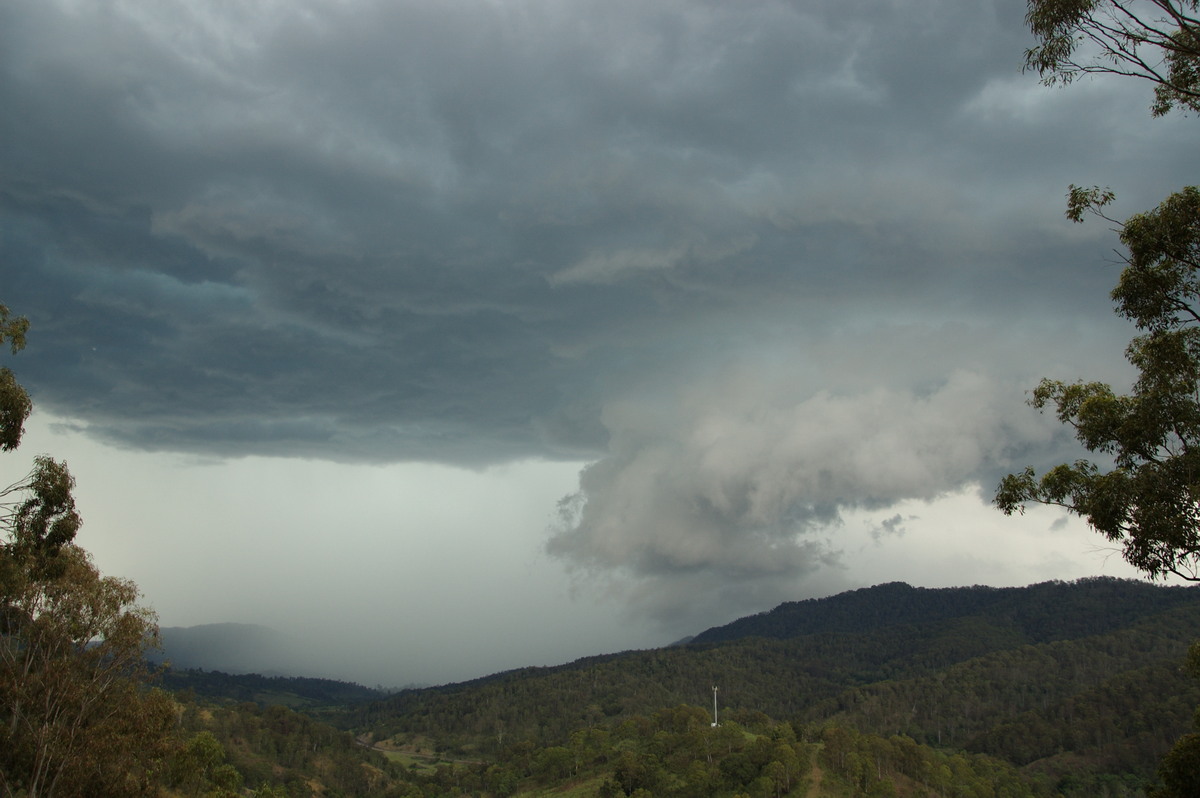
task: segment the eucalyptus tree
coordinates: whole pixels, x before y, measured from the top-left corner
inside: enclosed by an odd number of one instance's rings
[[[1126,265],[1111,295],[1118,312],[1139,330],[1125,351],[1138,376],[1129,392],[1121,395],[1104,383],[1043,380],[1030,401],[1038,409],[1053,408],[1059,420],[1073,428],[1076,439],[1102,463],[1085,458],[1055,467],[1038,477],[1031,467],[1003,479],[994,500],[1007,515],[1022,509],[1027,501],[1061,506],[1085,518],[1094,529],[1122,546],[1125,559],[1152,578],[1172,575],[1200,583],[1200,190],[1191,185],[1169,196],[1156,208],[1118,223],[1104,213],[1114,194],[1107,189],[1070,187],[1067,215],[1077,223],[1089,212],[1113,222],[1126,249]],[[1107,74],[1145,79],[1155,86],[1151,113],[1158,117],[1174,109],[1200,113],[1200,0],[1029,0],[1027,21],[1038,42],[1026,52],[1026,67],[1038,72],[1046,84],[1065,84],[1082,75]],[[1153,794],[1166,798],[1196,795],[1200,785],[1200,733],[1181,737],[1160,765],[1161,787]],[[1193,648],[1189,668],[1199,675],[1200,648]]]
[[[1200,111],[1200,18],[1197,14],[1198,0],[1029,0],[1026,21],[1039,42],[1026,51],[1026,67],[1037,72],[1047,84],[1065,84],[1084,74],[1112,74],[1143,79],[1154,84],[1155,101],[1151,107],[1154,115],[1162,115],[1179,105],[1185,110]]]
[[[11,370],[6,367],[0,367],[0,450],[7,451],[14,449],[18,446],[23,430],[23,425],[32,410],[32,403],[26,391],[16,380]],[[29,326],[28,320],[23,317],[12,318],[7,307],[0,303],[0,345],[8,342],[14,355],[25,347],[25,336]]]
[[[65,463],[39,455],[28,475],[0,492],[0,795],[45,798],[52,796],[128,796],[156,793],[155,763],[166,753],[175,717],[173,702],[163,693],[145,689],[150,675],[143,654],[158,636],[154,612],[138,605],[138,587],[128,580],[101,576],[87,552],[73,543],[81,522],[72,492],[76,484]],[[17,448],[33,403],[9,369],[0,369],[0,451]],[[28,320],[12,317],[6,307],[0,306],[0,344],[8,343],[14,355],[24,346]]]
[[[1123,394],[1101,382],[1073,382],[1045,379],[1034,389],[1030,403],[1038,409],[1051,408],[1087,451],[1101,456],[1102,465],[1087,458],[1054,467],[1039,477],[1031,467],[1000,482],[994,501],[1006,514],[1021,510],[1027,501],[1060,506],[1085,518],[1094,529],[1122,546],[1125,559],[1151,577],[1173,575],[1200,582],[1200,189],[1189,187],[1173,194],[1152,211],[1134,215],[1119,225],[1120,238],[1128,252],[1126,266],[1111,294],[1118,314],[1132,321],[1139,331],[1127,348],[1126,355],[1139,374],[1130,391]],[[1072,189],[1068,213],[1078,220],[1087,210],[1100,214],[1112,195],[1099,189]]]
[[[1091,213],[1113,223],[1125,250],[1125,266],[1111,295],[1118,314],[1132,322],[1137,331],[1125,353],[1139,375],[1126,394],[1100,382],[1042,380],[1029,402],[1041,411],[1050,408],[1092,456],[1054,467],[1039,477],[1032,468],[1007,476],[998,487],[994,501],[1005,514],[1021,511],[1028,501],[1060,506],[1086,519],[1095,530],[1122,546],[1125,559],[1152,578],[1171,575],[1200,582],[1200,190],[1189,186],[1171,195],[1152,210],[1118,221],[1105,214],[1114,194],[1107,189],[1070,186],[1067,216],[1078,223]],[[1145,79],[1154,85],[1153,115],[1162,115],[1174,108],[1200,113],[1200,0],[1029,0],[1027,21],[1038,42],[1025,53],[1026,68],[1037,71],[1047,84],[1066,84],[1083,75],[1108,74]]]

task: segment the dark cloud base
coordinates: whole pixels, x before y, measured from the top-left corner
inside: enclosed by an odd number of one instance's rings
[[[100,439],[126,447],[231,457],[260,454],[359,462],[422,461],[478,466],[528,458],[587,459],[577,516],[551,537],[550,550],[570,564],[629,576],[659,613],[670,614],[699,573],[746,592],[792,583],[836,554],[810,536],[849,508],[882,507],[991,480],[1015,463],[1056,456],[1063,442],[1021,405],[1021,391],[1063,363],[1121,374],[1106,295],[1118,267],[1107,230],[1070,227],[1059,216],[1067,183],[1109,182],[1129,203],[1155,203],[1196,152],[1180,121],[1136,116],[1149,99],[1143,88],[1096,83],[1051,93],[1018,70],[1028,36],[1014,4],[932,1],[853,10],[840,3],[363,3],[241,9],[176,2],[106,10],[44,0],[16,0],[0,13],[0,243],[0,299],[34,323],[30,346],[14,363],[42,407]]]

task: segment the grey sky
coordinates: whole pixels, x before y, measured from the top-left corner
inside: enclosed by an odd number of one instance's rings
[[[500,621],[468,622],[471,607],[528,589],[522,624],[546,603],[578,640],[569,647],[521,643],[510,657],[475,651],[479,665],[411,665],[421,679],[590,651],[586,645],[645,645],[812,593],[890,577],[864,567],[858,541],[901,562],[939,512],[910,507],[987,493],[1006,469],[1075,455],[1057,428],[1022,404],[1038,377],[1125,379],[1120,352],[1131,331],[1112,316],[1107,294],[1120,267],[1104,224],[1072,225],[1061,216],[1068,183],[1112,185],[1121,215],[1146,208],[1195,177],[1194,119],[1149,117],[1150,87],[1111,79],[1051,91],[1021,72],[1024,4],[1012,2],[554,2],[537,0],[79,3],[62,0],[9,0],[0,14],[0,299],[35,324],[29,347],[13,364],[43,413],[39,436],[69,460],[122,463],[104,482],[136,471],[197,498],[197,524],[241,530],[219,550],[238,567],[307,539],[314,501],[332,504],[360,547],[379,546],[398,561],[426,538],[458,541],[405,579],[442,585],[469,560],[462,612],[438,613],[438,624],[475,639]],[[162,559],[122,555],[102,536],[88,544],[141,583],[168,623],[273,619],[186,612],[188,588],[212,562],[199,552],[167,567],[179,520],[138,515],[119,534],[163,541]],[[1009,582],[1084,575],[1094,562],[1083,552],[1056,572],[1011,570]],[[90,535],[132,490],[114,486],[86,513]],[[261,481],[275,512],[248,524],[255,499],[232,474]],[[254,598],[263,615],[283,619],[296,597],[264,575],[279,603]],[[449,526],[418,521],[434,499],[470,512]],[[331,608],[356,580],[348,562],[328,578]],[[499,565],[489,545],[508,540],[526,566]],[[954,535],[995,523],[982,500]],[[987,581],[947,559],[943,583]],[[366,480],[378,489],[347,503],[338,493]],[[430,480],[418,497],[388,480]],[[501,472],[513,482],[502,492],[485,487]],[[227,589],[237,608],[254,593]]]

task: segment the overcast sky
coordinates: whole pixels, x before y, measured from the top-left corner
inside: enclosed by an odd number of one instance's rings
[[[1051,90],[1020,70],[1028,36],[1019,0],[764,1],[576,0],[281,0],[277,2],[5,0],[0,18],[0,300],[33,322],[29,345],[10,364],[38,404],[25,445],[1,466],[16,475],[41,451],[69,461],[86,523],[79,539],[106,572],[134,578],[168,627],[228,621],[265,623],[331,650],[312,670],[374,684],[445,681],[668,641],[779,603],[897,579],[928,586],[1022,583],[1132,572],[1079,522],[1046,510],[1007,520],[987,504],[1004,472],[1077,457],[1068,435],[1023,402],[1041,376],[1129,381],[1121,352],[1133,330],[1113,315],[1108,293],[1121,267],[1105,223],[1073,224],[1062,215],[1069,183],[1112,186],[1120,216],[1149,208],[1196,175],[1195,119],[1150,117],[1151,87],[1111,78]]]

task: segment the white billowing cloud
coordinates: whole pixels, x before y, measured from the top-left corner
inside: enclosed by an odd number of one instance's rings
[[[1069,580],[1098,575],[1138,579],[1141,575],[1121,558],[1119,549],[1087,526],[1085,521],[1061,509],[1033,504],[1023,516],[1005,516],[986,505],[979,485],[969,484],[932,502],[909,500],[882,511],[848,511],[838,537],[847,569],[830,577],[843,577],[842,583],[818,585],[825,592],[898,580],[931,588],[979,584],[1015,587],[1052,579]],[[898,515],[903,519],[903,540],[878,531]],[[801,595],[821,595],[807,590]]]
[[[1012,392],[995,377],[971,370],[954,370],[938,385],[921,389],[879,385],[839,395],[824,390],[804,395],[794,379],[746,365],[721,371],[659,402],[629,400],[608,405],[602,418],[612,437],[607,455],[582,471],[579,492],[562,500],[562,523],[548,544],[549,551],[582,571],[628,577],[634,585],[628,597],[668,620],[694,603],[696,582],[718,585],[736,593],[740,584],[756,583],[756,599],[765,589],[794,594],[799,579],[838,562],[837,530],[846,511],[888,508],[906,500],[932,500],[981,479],[1006,463],[1013,448],[1047,442],[1053,433],[1042,418],[1010,400]]]

